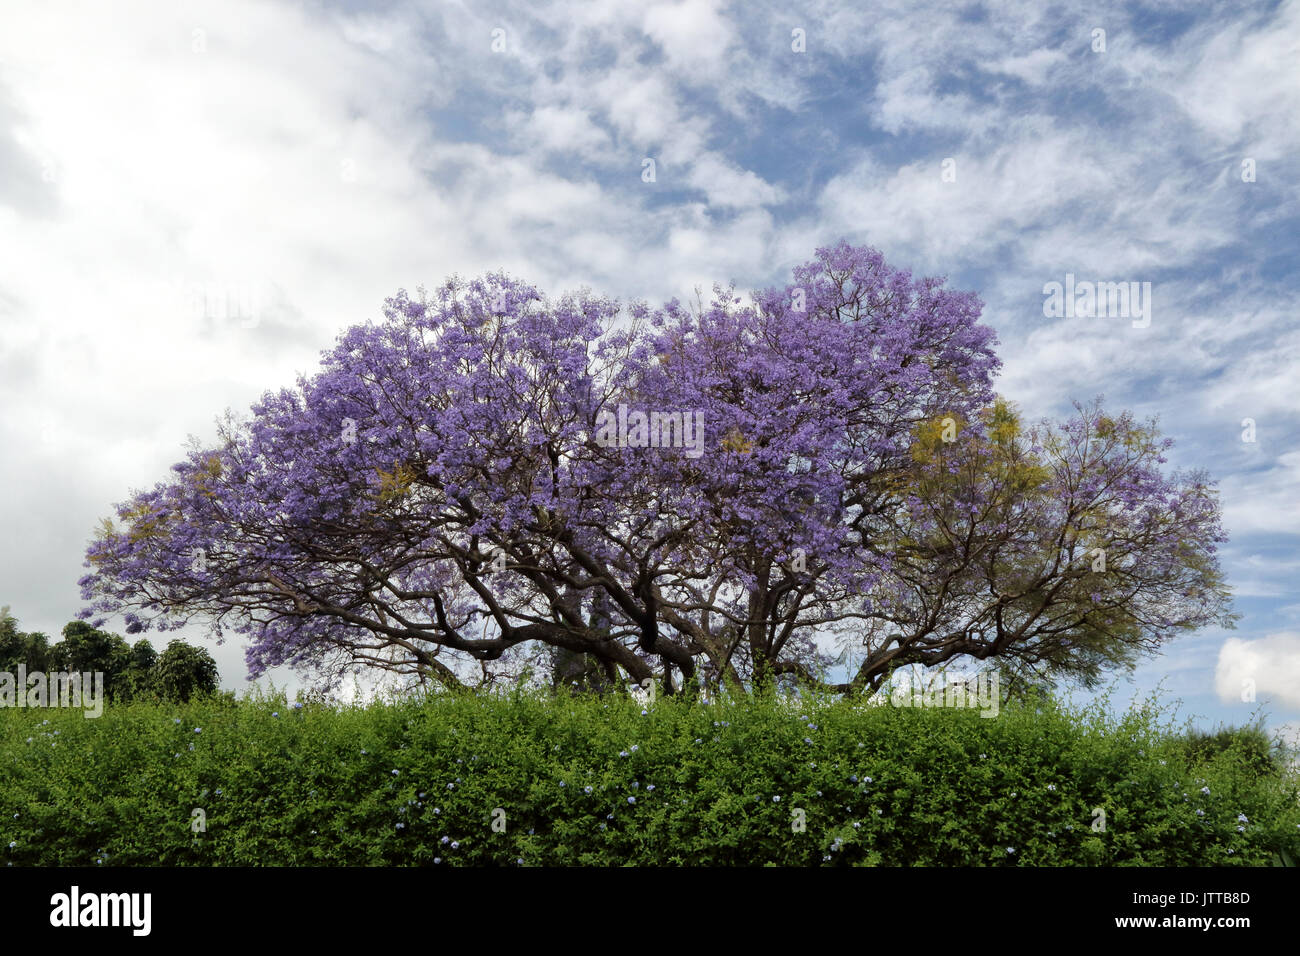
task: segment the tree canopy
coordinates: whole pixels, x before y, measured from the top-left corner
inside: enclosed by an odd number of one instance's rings
[[[667,692],[724,685],[746,691],[787,679],[851,694],[875,690],[897,667],[974,658],[1029,676],[1094,680],[1104,667],[1127,666],[1182,630],[1233,619],[1215,548],[1224,540],[1213,484],[1204,473],[1164,473],[1168,440],[1127,413],[1107,414],[1097,399],[1064,421],[1029,424],[992,387],[999,363],[976,296],[890,266],[876,250],[839,243],[793,271],[793,282],[749,296],[716,285],[708,306],[621,304],[586,290],[549,300],[527,283],[498,273],[387,299],[382,322],[349,327],[298,387],[265,394],[243,420],[227,412],[213,446],[194,445],[169,480],[130,495],[88,547],[84,615],[123,613],[129,632],[207,621],[215,635],[244,634],[251,676],[285,662],[332,677],[364,665],[450,686],[498,682],[524,667],[559,667],[586,685],[658,677]]]

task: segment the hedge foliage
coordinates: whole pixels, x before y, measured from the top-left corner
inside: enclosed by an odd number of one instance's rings
[[[343,706],[262,698],[204,698],[182,705],[138,703],[108,707],[99,720],[62,710],[0,710],[0,859],[10,865],[852,865],[1268,865],[1281,858],[1300,859],[1300,782],[1273,754],[1260,763],[1258,728],[1228,735],[1213,746],[1170,725],[1151,701],[1114,718],[1099,704],[1078,712],[1050,699],[1006,707],[992,720],[969,710],[914,709],[806,699],[699,703],[664,698],[648,706],[629,697],[545,697],[517,694],[511,697],[444,697]]]

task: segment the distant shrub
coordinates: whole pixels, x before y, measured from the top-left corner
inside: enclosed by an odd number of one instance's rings
[[[1244,768],[1252,772],[1276,776],[1283,774],[1286,764],[1286,755],[1280,744],[1271,740],[1261,726],[1249,726],[1238,728],[1221,728],[1213,732],[1189,731],[1182,735],[1180,739],[1189,760],[1194,763],[1204,763],[1225,755],[1240,761]]]

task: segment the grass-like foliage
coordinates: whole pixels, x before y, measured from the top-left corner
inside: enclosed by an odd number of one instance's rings
[[[0,710],[0,860],[9,865],[937,865],[1262,865],[1300,857],[1300,793],[1297,778],[1252,728],[1206,741],[1177,728],[1154,701],[1110,717],[1101,702],[1080,712],[1049,699],[1008,706],[993,720],[968,710],[905,709],[830,701],[752,700],[703,704],[662,698],[649,707],[628,698],[516,696],[450,696],[345,707],[271,699],[207,698],[180,705],[138,703],[108,708],[97,721],[59,710]]]

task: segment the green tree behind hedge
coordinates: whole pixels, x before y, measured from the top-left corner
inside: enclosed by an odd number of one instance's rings
[[[213,693],[218,689],[220,680],[217,665],[206,650],[174,639],[161,656],[146,639],[131,645],[119,635],[100,630],[83,621],[73,621],[64,627],[61,641],[51,645],[45,633],[23,633],[7,605],[0,609],[0,671],[15,672],[21,663],[28,671],[52,671],[102,672],[104,676],[106,697],[113,702],[155,699],[182,703],[195,695]]]

